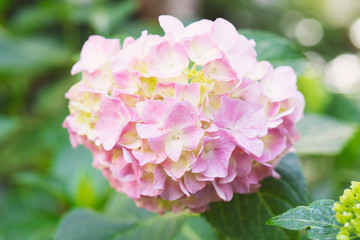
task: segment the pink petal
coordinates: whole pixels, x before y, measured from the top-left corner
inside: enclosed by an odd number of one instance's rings
[[[158,95],[164,98],[164,97],[169,98],[174,98],[175,96],[175,87],[176,83],[170,82],[158,82],[156,86],[153,94],[156,95]]]
[[[207,19],[202,19],[202,20],[194,22],[188,25],[185,29],[185,35],[187,36],[202,35],[202,34],[210,32],[213,22]]]
[[[135,123],[130,123],[126,125],[119,139],[118,144],[122,146],[126,147],[130,149],[135,149],[140,147],[141,145],[141,140],[137,134],[136,130],[136,126]]]
[[[164,128],[167,130],[173,129],[177,131],[178,131],[188,126],[194,125],[196,121],[195,117],[190,110],[186,107],[180,104],[177,104],[172,110],[168,116],[166,120]]]
[[[285,66],[281,66],[274,70],[272,75],[264,78],[262,82],[265,88],[265,94],[273,101],[280,101],[296,96],[297,92],[297,88],[296,84],[297,78],[294,70],[290,67]]]
[[[89,37],[89,39],[85,42],[83,47],[81,51],[80,60],[72,67],[71,74],[73,75],[82,71],[86,71],[90,73],[90,74],[94,72],[100,68],[108,62],[110,62],[115,55],[119,52],[120,48],[120,41],[117,39],[106,39],[101,36],[94,35]]]
[[[205,74],[205,76],[211,79],[215,79],[219,81],[227,81],[232,80],[237,78],[236,72],[233,70],[228,62],[225,58],[220,58],[207,63],[203,68],[203,70]]]
[[[186,151],[184,151],[181,155],[177,162],[171,162],[170,169],[174,177],[180,179],[189,169],[192,164],[196,161],[196,157],[195,156],[192,152]]]
[[[204,130],[200,127],[193,125],[194,126],[190,126],[183,129],[180,135],[180,139],[182,140],[184,145],[184,149],[189,150],[195,150],[197,147],[204,134]]]
[[[187,190],[192,194],[193,194],[199,191],[205,187],[206,186],[206,182],[204,181],[199,181],[196,179],[194,174],[190,172],[187,172],[184,176],[184,183],[185,185]]]
[[[181,38],[183,33],[184,33],[184,26],[180,20],[172,16],[168,15],[162,15],[160,16],[159,17],[159,21],[160,25],[164,31],[166,36],[172,39],[177,40]]]
[[[186,101],[190,102],[192,106],[196,107],[199,105],[200,99],[200,84],[198,83],[192,83],[188,84],[176,84],[175,89],[176,93],[176,97],[178,101]]]
[[[148,142],[152,150],[157,153],[161,153],[165,152],[166,135],[162,135],[158,137],[150,138],[149,137]]]
[[[171,160],[175,162],[178,161],[179,158],[183,149],[183,143],[180,139],[174,138],[169,138],[171,139],[167,139],[165,143],[165,151],[167,155]]]
[[[235,27],[229,22],[224,19],[221,18],[217,18],[214,22],[212,28],[211,27],[211,32],[215,39],[216,39],[218,47],[222,50],[225,50],[229,49],[234,46],[234,45],[239,34],[238,33]]]
[[[263,153],[264,148],[264,144],[263,141],[257,138],[248,138],[239,132],[235,131],[227,131],[230,136],[233,137],[234,140],[239,147],[248,152],[255,155],[255,156],[260,157]]]
[[[168,178],[167,178],[165,182],[165,186],[164,190],[160,196],[165,200],[173,201],[178,199],[185,195],[184,194],[180,187],[178,183]]]
[[[171,78],[179,76],[184,69],[188,66],[189,62],[186,52],[184,48],[181,44],[177,43],[172,44],[168,41],[164,41],[154,46],[150,49],[149,56],[149,60],[148,73],[152,76],[162,78]]]
[[[113,76],[114,80],[119,87],[121,91],[130,94],[134,94],[140,87],[140,81],[139,77],[134,74],[131,73],[126,71],[120,71],[122,72],[117,72],[113,73]]]
[[[233,197],[233,192],[234,192],[230,184],[220,184],[215,181],[212,182],[212,183],[216,192],[220,198],[224,200],[225,201],[230,201]]]
[[[198,65],[202,66],[211,61],[222,57],[220,50],[215,47],[215,42],[212,36],[208,33],[207,34],[197,35],[192,38],[193,39],[186,40],[184,41],[184,45],[188,54],[190,59]]]
[[[197,160],[192,168],[192,172],[197,173],[201,173],[207,177],[226,177],[228,174],[228,166],[230,157],[235,147],[235,145],[231,139],[223,133],[222,135],[215,139],[211,138],[205,136],[203,140],[204,145],[198,156]]]
[[[235,159],[232,157],[230,157],[228,168],[228,174],[227,176],[223,178],[219,178],[218,181],[219,184],[224,184],[229,183],[233,181],[237,175],[237,170],[236,172],[237,165]]]
[[[136,106],[136,108],[139,113],[142,122],[151,124],[158,123],[163,123],[166,119],[162,119],[170,110],[172,106],[173,105],[166,102],[167,101],[157,100],[153,100],[145,99],[145,101],[141,102],[139,102]]]
[[[136,130],[141,139],[146,139],[151,138],[158,137],[164,134],[164,130],[160,128],[159,124],[151,124],[137,123],[136,126]]]
[[[166,177],[166,174],[162,168],[163,167],[157,166],[156,165],[154,172],[154,181],[152,187],[155,189],[164,189]]]
[[[266,162],[275,159],[278,155],[284,151],[287,145],[286,144],[286,137],[287,131],[283,128],[275,128],[269,130],[268,134],[264,137],[262,139],[264,142],[264,151],[260,158],[255,158],[255,159],[261,162]]]
[[[266,126],[266,122],[265,113],[262,105],[255,103],[248,103],[238,99],[232,99],[226,96],[221,96],[221,106],[219,111],[214,120],[214,124],[221,128],[229,129],[240,132],[242,134],[247,137],[254,138],[252,137],[265,135],[267,130]]]
[[[131,119],[131,116],[126,106],[122,101],[108,97],[103,95],[101,99],[99,115],[99,118],[95,128],[102,143],[105,150],[109,150],[113,148],[113,147],[119,139],[123,129]]]

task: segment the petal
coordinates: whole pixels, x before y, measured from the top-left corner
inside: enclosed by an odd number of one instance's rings
[[[150,49],[149,56],[149,60],[148,73],[152,76],[162,78],[171,78],[179,76],[184,69],[188,66],[189,60],[185,50],[182,44],[176,43],[171,44],[169,41],[164,41],[154,46]]]
[[[239,132],[235,131],[227,131],[229,135],[233,137],[237,145],[245,151],[255,155],[255,156],[260,157],[263,153],[264,148],[264,144],[262,140],[257,138],[248,138],[243,135]]]
[[[113,73],[113,78],[116,83],[122,92],[130,94],[134,94],[140,87],[140,81],[139,77],[134,74],[131,73],[126,71],[120,71],[122,72],[117,72]]]
[[[179,158],[183,149],[183,143],[180,139],[174,138],[168,138],[165,143],[165,151],[167,155],[171,160],[175,162],[178,161]]]
[[[215,117],[214,124],[221,128],[230,129],[241,132],[245,136],[252,138],[256,136],[262,136],[266,134],[267,128],[265,114],[264,110],[261,104],[253,103],[248,103],[243,101],[239,99],[232,99],[226,96],[221,96],[221,106],[219,111]]]
[[[158,137],[150,138],[149,137],[148,142],[152,150],[157,153],[161,153],[165,152],[165,149],[166,135],[162,135]]]
[[[220,198],[224,200],[225,201],[229,201],[233,198],[233,194],[234,192],[230,184],[220,184],[215,181],[212,182],[212,183],[216,192]]]
[[[265,88],[265,95],[269,97],[273,101],[280,101],[284,100],[288,98],[295,97],[297,93],[297,88],[296,83],[297,79],[296,75],[294,71],[291,67],[285,66],[280,66],[274,70],[272,75],[265,78],[261,81]]]
[[[182,141],[184,144],[184,148],[187,150],[195,150],[204,134],[204,130],[201,128],[194,125],[192,126],[190,126],[183,129],[181,135],[180,133],[180,137]]]
[[[212,36],[208,33],[207,34],[197,35],[192,38],[193,39],[186,40],[184,41],[184,45],[188,54],[190,59],[198,65],[202,66],[211,61],[222,57],[220,50],[215,47],[215,42]]]
[[[122,101],[108,97],[103,95],[101,99],[99,117],[98,121],[95,128],[102,143],[105,150],[111,150],[118,140],[124,128],[131,119],[131,116],[126,106]]]
[[[187,101],[191,103],[193,105],[192,106],[196,107],[199,105],[200,99],[200,84],[198,83],[191,83],[189,84],[176,84],[175,89],[176,93],[176,97],[178,101]]]
[[[141,140],[138,135],[136,131],[136,127],[135,123],[131,123],[127,124],[122,133],[119,139],[118,144],[122,146],[126,147],[130,149],[135,149],[140,147],[141,145]]]
[[[205,76],[211,79],[215,79],[219,81],[227,81],[232,80],[237,78],[236,72],[233,70],[228,62],[225,58],[220,58],[207,63],[203,68],[203,70],[205,74]]]
[[[197,173],[201,173],[207,177],[220,177],[222,178],[228,176],[228,165],[230,157],[235,147],[235,145],[232,140],[225,134],[221,134],[221,136],[217,138],[204,137],[204,145],[192,169],[192,172]]]
[[[187,172],[184,176],[184,183],[188,191],[192,194],[193,194],[199,191],[205,187],[206,186],[206,182],[204,181],[200,181],[195,178],[195,174],[191,173],[192,172]]]
[[[212,27],[211,30],[212,35],[213,35],[217,42],[218,47],[222,50],[226,50],[234,46],[234,45],[239,34],[238,33],[235,27],[229,22],[224,19],[220,18],[217,18],[214,22]]]
[[[287,131],[283,128],[273,128],[275,129],[270,129],[267,135],[262,138],[264,142],[264,151],[260,158],[256,158],[254,159],[261,162],[265,162],[273,160],[281,153],[285,150],[286,146],[286,137]]]
[[[161,195],[161,199],[162,198],[165,200],[173,201],[178,199],[185,195],[184,194],[180,187],[178,183],[168,178],[167,178],[165,182],[165,186],[164,190]]]
[[[166,36],[172,39],[177,40],[181,38],[183,33],[184,33],[184,26],[180,20],[175,17],[168,15],[162,15],[160,16],[159,17],[159,21],[160,25],[164,31]]]
[[[181,155],[177,162],[172,162],[170,168],[171,171],[174,177],[180,179],[184,174],[184,173],[188,171],[191,165],[196,161],[196,157],[195,156],[192,152],[186,151],[184,151]]]
[[[186,107],[180,104],[177,104],[172,110],[168,116],[166,120],[164,128],[167,130],[174,129],[172,130],[179,131],[188,126],[194,125],[196,121],[194,114]]]
[[[160,128],[159,124],[150,124],[138,123],[136,124],[136,128],[138,135],[141,137],[139,138],[145,139],[158,137],[164,134],[164,130]]]
[[[94,35],[89,37],[89,39],[85,42],[80,55],[80,60],[73,67],[71,71],[72,75],[82,71],[86,71],[91,74],[108,62],[110,62],[115,55],[120,51],[120,41],[117,39],[106,39],[101,36]]]
[[[154,181],[152,187],[155,189],[164,189],[164,186],[166,178],[166,174],[162,168],[163,167],[157,166],[154,171]]]

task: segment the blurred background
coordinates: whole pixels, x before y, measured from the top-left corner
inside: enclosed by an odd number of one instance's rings
[[[222,17],[230,21],[238,28],[254,28],[272,32],[288,39],[306,56],[309,62],[305,72],[298,80],[299,89],[305,94],[307,116],[298,124],[303,137],[297,146],[297,151],[303,163],[306,179],[309,184],[312,200],[323,198],[337,198],[353,179],[360,181],[360,0],[354,0],[153,0],[125,0],[119,1],[90,0],[0,0],[0,240],[27,239],[51,239],[62,215],[75,206],[85,206],[100,210],[108,207],[109,202],[113,201],[114,193],[98,171],[91,167],[92,155],[83,148],[71,149],[67,131],[60,126],[68,113],[65,93],[81,76],[70,76],[70,69],[78,59],[82,45],[89,35],[95,34],[121,39],[129,35],[139,37],[142,30],[148,29],[150,33],[162,34],[156,18],[162,14],[170,14],[179,17],[185,24],[203,18],[214,19]]]

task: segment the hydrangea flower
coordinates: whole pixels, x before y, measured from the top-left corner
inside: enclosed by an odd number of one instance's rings
[[[294,125],[303,117],[304,100],[296,85],[297,78],[292,68],[285,66],[274,68],[269,62],[256,60],[255,41],[239,34],[231,23],[223,19],[197,21],[185,27],[177,18],[170,16],[159,16],[160,25],[165,32],[164,36],[152,35],[144,30],[138,39],[126,38],[121,47],[118,39],[106,39],[100,36],[90,36],[83,46],[80,59],[73,67],[71,74],[82,73],[82,80],[73,86],[65,95],[69,100],[70,115],[66,117],[63,126],[68,129],[73,147],[82,144],[92,151],[94,158],[93,166],[100,169],[113,188],[133,199],[138,206],[161,214],[168,210],[179,211],[186,208],[194,212],[204,212],[211,201],[230,201],[235,193],[247,194],[256,191],[260,186],[260,181],[268,176],[279,177],[274,169],[281,158],[290,150],[299,137]]]
[[[360,238],[360,182],[352,181],[350,188],[345,190],[343,195],[340,198],[340,203],[335,203],[333,209],[336,213],[336,217],[337,221],[343,225],[337,236],[337,240],[347,240],[354,239],[353,234]]]

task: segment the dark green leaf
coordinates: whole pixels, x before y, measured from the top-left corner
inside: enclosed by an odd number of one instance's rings
[[[354,125],[341,122],[330,117],[318,115],[306,115],[297,125],[301,138],[295,146],[298,154],[315,155],[335,155],[341,151],[345,145],[347,141],[351,139],[354,134],[356,130],[356,126]]]
[[[211,210],[204,214],[211,224],[224,235],[232,239],[249,240],[286,240],[284,239],[294,240],[299,238],[298,232],[292,232],[264,224],[268,219],[282,213],[290,208],[309,203],[308,191],[298,159],[294,154],[287,154],[281,161],[279,165],[276,169],[281,176],[279,180],[269,178],[263,181],[260,190],[253,194],[236,194],[230,202],[221,202],[210,204]]]
[[[265,60],[270,62],[274,67],[281,66],[291,66],[295,71],[297,75],[301,75],[304,71],[307,64],[304,55],[293,46],[290,43],[287,39],[281,37],[274,34],[257,30],[244,29],[239,31],[243,35],[250,39],[254,39],[256,43],[256,50],[258,54],[258,61]]]
[[[340,229],[339,224],[336,220],[335,213],[332,209],[335,201],[326,199],[313,202],[308,206],[301,206],[291,209],[286,212],[267,221],[267,224],[279,226],[287,229],[294,230],[300,230],[306,228],[311,228],[307,231],[307,235],[310,239],[325,240],[332,240],[336,239],[336,236]]]

